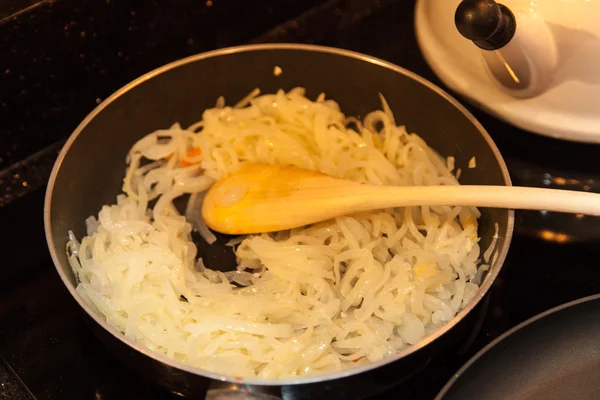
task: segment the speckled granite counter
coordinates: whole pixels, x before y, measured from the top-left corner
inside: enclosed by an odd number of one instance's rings
[[[346,48],[380,57],[410,69],[439,84],[421,55],[414,39],[413,0],[262,0],[260,10],[257,1],[237,0],[162,0],[158,1],[110,0],[10,0],[9,4],[35,5],[14,20],[0,7],[0,195],[0,225],[3,229],[0,251],[7,256],[0,270],[0,353],[37,399],[171,399],[178,398],[140,379],[105,351],[80,318],[79,311],[59,279],[46,250],[42,217],[44,186],[62,142],[97,103],[134,78],[162,64],[209,49],[251,42],[304,42]],[[598,220],[553,214],[518,212],[512,247],[502,272],[491,291],[489,314],[470,348],[424,370],[412,380],[384,394],[383,398],[431,399],[468,357],[506,330],[533,315],[564,302],[600,292],[600,274],[595,265],[600,254]],[[469,107],[493,137],[505,157],[515,184],[579,188],[583,183],[596,190],[600,175],[600,147],[554,141],[521,131]],[[0,366],[0,376],[10,389],[19,387]],[[566,277],[564,270],[578,271]]]
[[[7,367],[0,362],[0,399],[5,400],[31,400],[33,397],[24,387],[15,376],[15,375],[6,368]]]

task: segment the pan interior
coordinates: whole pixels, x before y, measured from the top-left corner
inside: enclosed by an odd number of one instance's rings
[[[46,207],[46,226],[53,258],[63,279],[80,304],[85,305],[74,292],[75,280],[66,258],[65,245],[68,231],[72,230],[80,239],[85,231],[84,219],[98,212],[102,205],[113,203],[120,191],[125,170],[125,159],[129,149],[135,141],[154,130],[171,126],[175,121],[187,126],[201,119],[203,109],[213,107],[218,96],[224,96],[228,104],[233,104],[257,87],[264,93],[272,93],[280,89],[289,90],[298,86],[306,88],[308,97],[314,98],[322,92],[339,103],[345,114],[360,117],[380,107],[379,92],[385,96],[398,122],[404,124],[410,132],[416,132],[444,157],[455,156],[457,167],[463,170],[460,181],[464,184],[501,185],[510,184],[506,168],[489,137],[472,117],[426,82],[414,77],[398,68],[378,62],[370,62],[363,56],[308,46],[258,46],[246,51],[223,51],[209,57],[199,55],[140,80],[99,106],[80,126],[69,140],[51,178]],[[480,248],[486,249],[496,232],[495,223],[499,227],[497,249],[504,254],[512,232],[512,214],[509,210],[485,209],[479,222]],[[222,238],[217,245],[209,246],[198,239],[199,255],[205,259],[208,266],[230,271],[236,265],[231,248],[223,245],[229,238]],[[501,256],[489,275],[494,278],[503,260]],[[477,168],[468,168],[469,159],[476,156]],[[279,77],[273,74],[276,65],[284,71]],[[105,323],[91,316],[108,329]]]

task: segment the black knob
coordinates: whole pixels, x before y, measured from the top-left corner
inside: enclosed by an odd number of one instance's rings
[[[455,14],[455,24],[460,33],[466,38],[473,41],[479,47],[486,50],[496,50],[506,45],[513,38],[516,28],[516,21],[513,13],[506,6],[497,3],[493,0],[463,0],[459,5]]]

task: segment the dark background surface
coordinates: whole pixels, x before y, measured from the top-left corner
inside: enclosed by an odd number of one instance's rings
[[[183,0],[140,1],[126,0],[9,0],[0,4],[0,222],[1,230],[0,251],[4,256],[0,266],[0,399],[169,399],[177,397],[142,380],[109,355],[83,323],[75,303],[61,283],[49,257],[44,238],[42,214],[44,189],[53,161],[64,140],[97,103],[134,78],[170,61],[211,49],[247,43],[278,42],[314,43],[350,49],[383,58],[416,72],[442,86],[426,64],[415,42],[413,20],[413,0],[215,0],[209,1]],[[600,271],[597,266],[600,225],[596,218],[535,212],[517,212],[516,232],[508,259],[491,292],[489,309],[480,333],[467,351],[456,351],[380,397],[431,399],[470,356],[504,331],[535,314],[565,302],[600,292]],[[491,134],[504,155],[516,185],[547,186],[597,191],[600,153],[598,146],[560,142],[526,133],[470,108]]]

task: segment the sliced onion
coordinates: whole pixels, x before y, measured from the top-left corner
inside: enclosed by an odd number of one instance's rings
[[[96,232],[98,228],[98,224],[99,224],[95,216],[90,216],[85,220],[87,235],[92,235]]]
[[[207,226],[203,219],[201,212],[202,203],[207,191],[201,192],[193,193],[188,201],[185,213],[186,220],[192,225],[193,230],[198,232],[201,236],[208,244],[212,244],[216,242],[217,238]]]
[[[234,282],[239,284],[243,286],[249,286],[253,284],[253,274],[243,271],[236,270],[232,271],[228,271],[223,273],[227,278],[229,282]]]
[[[226,245],[232,247],[237,245],[241,243],[245,238],[244,236],[239,236],[229,240],[226,244]]]

